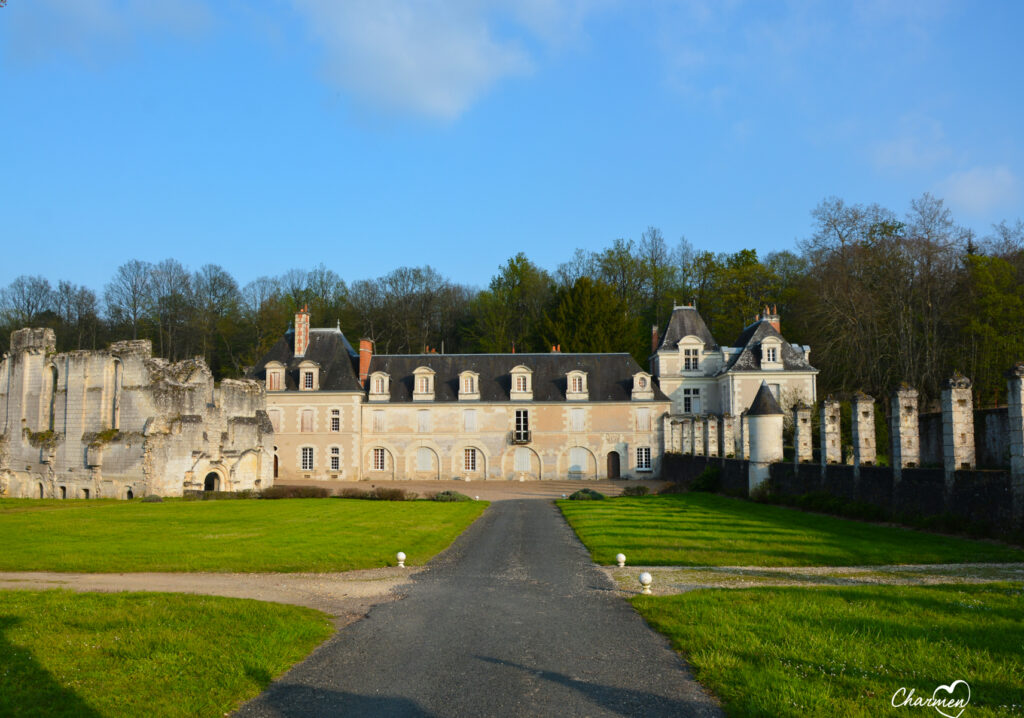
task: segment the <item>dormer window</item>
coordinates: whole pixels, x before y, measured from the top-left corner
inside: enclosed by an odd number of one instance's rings
[[[284,389],[284,374],[285,368],[283,364],[276,362],[268,362],[266,366],[266,380],[265,385],[266,391],[280,391]]]
[[[306,360],[299,364],[299,389],[302,391],[313,391],[319,389],[319,366],[313,361]]]
[[[566,396],[567,400],[585,400],[588,398],[587,375],[584,371],[570,371],[567,376],[567,391]]]
[[[471,371],[464,371],[459,374],[459,400],[480,400],[479,385],[479,375]]]
[[[390,397],[390,376],[384,372],[374,372],[370,377],[369,387],[370,385],[369,401],[388,401]]]
[[[430,367],[420,366],[414,372],[414,384],[413,401],[428,401],[434,399],[434,377],[435,373]]]
[[[766,370],[777,369],[782,369],[783,367],[781,360],[781,343],[776,337],[768,337],[761,342],[761,368]]]
[[[698,350],[695,348],[685,348],[683,351],[683,371],[695,371],[699,370],[699,361]]]
[[[523,365],[515,366],[511,371],[511,386],[510,399],[515,400],[533,400],[532,383],[532,370]]]
[[[653,386],[651,380],[651,375],[645,372],[638,372],[633,375],[632,396],[632,400],[654,400]]]
[[[701,361],[704,349],[704,342],[697,337],[690,335],[681,340],[678,345],[679,353],[679,372],[684,373],[701,372]]]
[[[765,360],[772,363],[777,362],[777,347],[767,347],[765,353]]]

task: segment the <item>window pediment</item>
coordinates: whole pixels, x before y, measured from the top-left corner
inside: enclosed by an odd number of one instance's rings
[[[587,379],[587,373],[581,370],[573,370],[567,373],[566,400],[587,400],[589,395],[589,389]]]
[[[653,400],[654,396],[652,378],[651,374],[642,371],[633,374],[632,391],[632,400]]]
[[[511,378],[510,395],[510,399],[515,400],[532,400],[533,396],[532,385],[532,370],[524,365],[518,365],[510,371]]]
[[[390,383],[391,379],[389,374],[378,371],[371,374],[369,378],[369,397],[370,401],[388,401],[390,397]]]
[[[479,373],[472,371],[466,370],[459,373],[459,387],[458,392],[459,400],[480,400]]]

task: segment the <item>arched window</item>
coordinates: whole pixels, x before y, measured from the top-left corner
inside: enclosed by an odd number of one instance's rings
[[[470,376],[466,376],[463,380],[463,389],[464,393],[470,394],[475,393],[475,382],[474,377]]]
[[[384,378],[379,376],[375,378],[373,384],[373,393],[384,393],[385,387]]]

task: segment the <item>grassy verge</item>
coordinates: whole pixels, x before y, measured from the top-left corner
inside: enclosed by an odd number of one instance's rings
[[[487,502],[400,502],[318,499],[143,503],[111,501],[37,501],[0,499],[0,571],[37,570],[85,572],[178,572],[201,571],[252,572],[330,572],[395,565],[396,551],[407,553],[407,565],[422,564],[449,545],[487,507]]]
[[[102,716],[222,716],[264,689],[271,680],[304,657],[333,631],[326,616],[310,609],[248,600],[175,594],[135,593],[102,594],[59,591],[0,591],[0,715],[90,718]]]
[[[631,602],[650,624],[667,636],[693,667],[699,681],[717,695],[730,716],[823,716],[936,715],[933,708],[894,708],[891,703],[898,688],[914,689],[916,697],[931,698],[937,687],[961,680],[970,684],[970,700],[965,716],[1000,716],[1024,713],[1024,652],[1024,622],[1021,607],[1024,595],[1022,584],[987,584],[978,586],[805,588],[702,590],[671,597],[635,597]],[[952,697],[964,698],[966,690],[961,684]],[[946,712],[956,717],[959,707]]]
[[[996,544],[805,513],[781,507],[760,504],[704,493],[692,493],[640,498],[619,498],[603,501],[558,501],[560,508],[597,563],[613,565],[615,554],[622,551],[633,565],[733,566],[840,566],[912,563],[1024,562],[1024,551]]]

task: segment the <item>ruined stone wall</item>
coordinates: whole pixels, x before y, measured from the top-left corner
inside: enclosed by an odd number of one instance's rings
[[[152,494],[175,497],[187,489],[202,489],[209,473],[219,491],[267,487],[272,481],[269,446],[273,442],[261,386],[251,381],[225,381],[218,390],[207,366],[200,358],[176,363],[153,358],[149,340],[117,342],[104,351],[55,352],[55,335],[50,329],[25,329],[12,333],[10,353],[0,363],[0,478],[0,490],[7,496],[58,498],[124,498]]]

